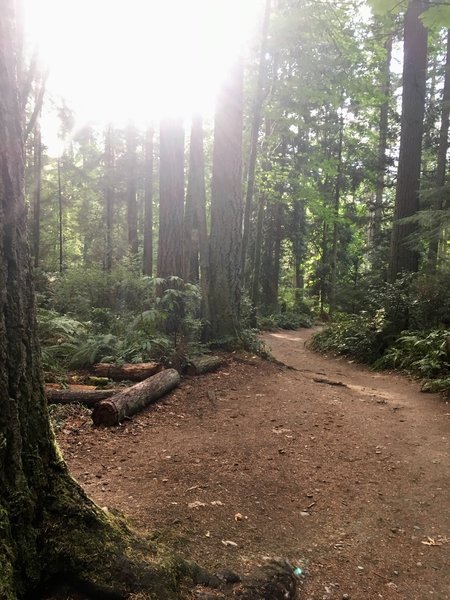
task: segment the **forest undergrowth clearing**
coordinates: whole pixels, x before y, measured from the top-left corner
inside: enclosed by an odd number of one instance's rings
[[[250,357],[231,355],[227,364],[214,374],[184,380],[180,388],[117,428],[94,429],[87,410],[72,411],[58,433],[59,442],[73,475],[100,506],[121,510],[138,527],[154,533],[154,537],[215,572],[229,567],[243,574],[250,572],[267,557],[285,557],[302,567],[306,574],[300,597],[307,599],[358,599],[395,598],[447,600],[450,596],[450,502],[448,497],[450,465],[450,406],[438,396],[420,394],[419,384],[396,374],[375,373],[341,359],[331,359],[309,351],[305,344],[312,330],[273,332],[264,336],[277,359],[295,368],[288,369]]]

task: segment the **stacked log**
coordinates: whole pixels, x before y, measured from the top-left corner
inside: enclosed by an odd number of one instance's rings
[[[93,366],[93,371],[96,376],[108,378],[117,381],[125,380],[134,381],[142,381],[152,376],[161,371],[163,367],[160,363],[152,362],[147,363],[125,364],[119,366],[108,363],[99,363]]]
[[[92,408],[100,401],[111,397],[117,394],[117,390],[80,390],[48,389],[47,388],[46,393],[48,403],[53,404],[64,404],[81,403],[88,407]]]

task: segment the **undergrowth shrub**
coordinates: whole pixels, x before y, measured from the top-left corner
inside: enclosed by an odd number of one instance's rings
[[[289,330],[294,330],[302,328],[308,328],[312,326],[313,322],[313,317],[311,311],[306,312],[306,309],[305,312],[297,312],[291,311],[265,316],[258,317],[258,325],[259,329],[264,330],[282,329]]]
[[[110,274],[95,269],[83,273],[75,271],[50,282],[47,289],[40,292],[41,307],[38,311],[38,324],[44,368],[49,371],[60,371],[72,368],[84,368],[101,361],[117,363],[157,360],[167,365],[181,368],[188,359],[188,354],[199,352],[201,323],[198,317],[200,308],[200,295],[197,287],[174,277],[163,280],[144,278],[118,270]],[[43,304],[52,308],[42,308]]]
[[[316,350],[338,354],[355,358],[362,362],[371,363],[380,357],[385,347],[384,333],[385,323],[385,313],[381,308],[373,317],[364,312],[359,315],[337,315],[334,322],[313,337],[311,347]]]
[[[416,331],[406,332],[397,339],[393,346],[388,349],[383,356],[376,362],[376,366],[383,368],[392,368],[406,370],[422,377],[430,379],[450,375],[450,358],[448,354],[448,340],[450,337],[450,330],[439,329],[428,332],[422,332]]]
[[[325,352],[330,352],[351,357],[379,368],[394,368],[406,370],[421,377],[446,379],[449,375],[449,352],[448,343],[450,332],[447,326],[450,322],[450,303],[448,291],[450,280],[446,274],[438,277],[423,275],[407,275],[392,283],[387,283],[371,289],[367,296],[364,309],[357,314],[337,315],[332,323],[314,337],[311,344],[314,349]]]

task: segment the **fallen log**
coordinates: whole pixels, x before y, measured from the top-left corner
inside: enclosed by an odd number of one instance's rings
[[[223,363],[223,361],[220,357],[216,356],[203,355],[191,359],[188,364],[186,370],[187,375],[193,376],[202,374],[213,371],[220,367]]]
[[[120,366],[108,363],[99,363],[93,366],[93,371],[96,376],[101,377],[106,377],[118,381],[123,380],[138,381],[142,381],[154,375],[162,370],[162,365],[154,362],[150,362],[146,363],[124,364]]]
[[[109,399],[98,402],[95,406],[92,415],[93,422],[96,426],[100,425],[109,426],[118,424],[124,419],[138,412],[148,405],[179,385],[180,381],[180,374],[174,369],[167,369],[115,395]]]
[[[51,389],[47,389],[46,392],[48,403],[53,404],[65,404],[80,403],[92,408],[100,401],[111,397],[117,393],[117,390],[73,390]]]

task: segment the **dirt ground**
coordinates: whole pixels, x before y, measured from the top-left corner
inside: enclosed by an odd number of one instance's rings
[[[418,383],[396,374],[375,373],[347,361],[319,356],[304,346],[312,330],[269,333],[264,337],[276,358],[297,370],[288,369],[253,358],[231,357],[225,367],[213,374],[185,380],[177,390],[120,427],[95,430],[87,413],[74,413],[58,435],[61,448],[74,476],[101,507],[117,507],[134,523],[213,571],[229,567],[246,574],[267,557],[286,557],[306,572],[300,597],[307,600],[450,599],[450,405],[438,396],[421,394]]]

